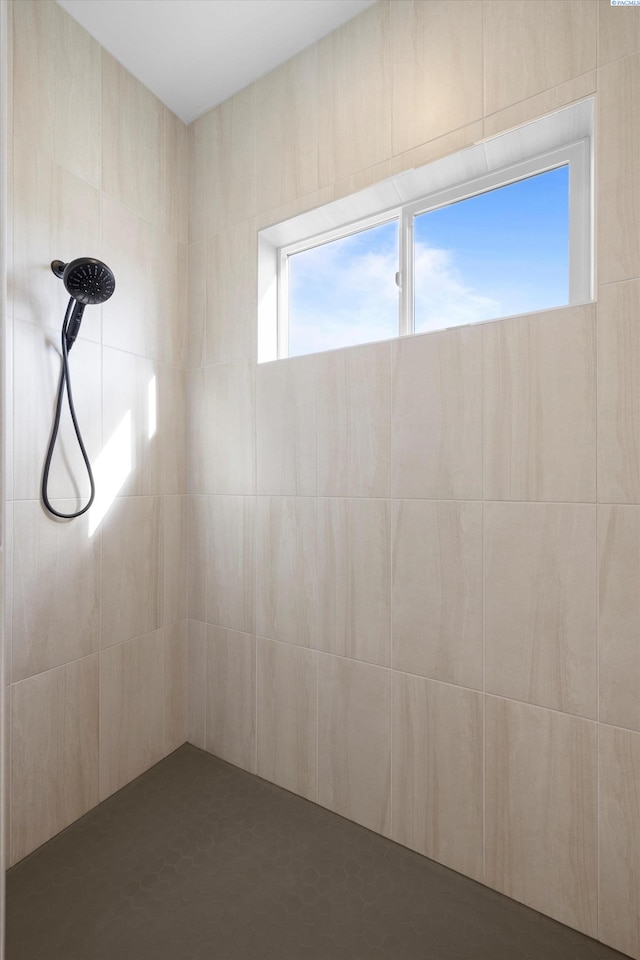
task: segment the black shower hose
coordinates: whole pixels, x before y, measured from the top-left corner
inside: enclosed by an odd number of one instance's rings
[[[95,484],[90,462],[81,434],[76,415],[72,394],[68,361],[68,353],[71,347],[67,342],[67,331],[72,309],[75,302],[74,298],[70,298],[63,323],[61,336],[62,352],[62,367],[60,375],[54,421],[44,465],[42,480],[42,498],[47,510],[56,517],[63,519],[71,519],[79,517],[88,511],[92,505],[95,495]],[[62,513],[57,510],[51,505],[47,492],[50,466],[59,429],[63,398],[65,387],[71,416],[79,446],[85,463],[90,483],[91,492],[89,500],[85,506],[76,512],[68,514]]]

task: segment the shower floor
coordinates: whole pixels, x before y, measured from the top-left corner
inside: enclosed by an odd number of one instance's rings
[[[613,960],[623,955],[367,830],[186,744],[10,870],[7,876],[7,960],[287,960],[555,960]]]

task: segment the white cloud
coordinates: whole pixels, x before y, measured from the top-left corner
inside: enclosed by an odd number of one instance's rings
[[[427,331],[477,322],[501,315],[501,301],[481,295],[463,282],[455,265],[452,252],[448,250],[431,248],[417,241],[415,251],[415,317],[416,331]]]

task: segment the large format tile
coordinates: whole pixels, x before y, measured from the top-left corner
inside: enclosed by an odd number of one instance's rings
[[[256,758],[256,641],[254,636],[213,626],[207,626],[206,706],[206,749],[211,753],[243,769],[255,772]]]
[[[317,501],[311,498],[260,497],[257,501],[256,556],[256,633],[261,636],[309,647],[316,647],[317,617]]]
[[[186,425],[187,443],[187,471],[188,491],[192,494],[205,494],[207,490],[207,461],[209,438],[209,429],[207,399],[207,371],[205,367],[199,367],[188,372],[187,381],[187,421]]]
[[[254,498],[238,496],[214,496],[207,498],[206,529],[206,619],[208,623],[252,634],[255,626],[255,532],[256,502]]]
[[[599,284],[640,277],[640,232],[637,225],[640,220],[640,184],[637,174],[637,158],[640,152],[640,114],[637,108],[637,91],[640,86],[640,52],[598,69],[597,151],[598,163],[597,195],[598,199],[598,230],[597,239]]]
[[[480,499],[482,495],[482,329],[472,328],[434,333],[403,339],[393,345],[392,491],[393,496],[436,499]]]
[[[56,81],[58,44],[58,27],[61,17],[58,5],[53,3],[43,3],[36,0],[26,0],[20,3],[11,5],[13,32],[12,41],[13,51],[13,132],[32,147],[36,145],[52,157],[54,151],[55,111],[57,87]]]
[[[100,256],[100,195],[98,190],[79,177],[53,162],[51,158],[27,142],[14,137],[13,213],[14,217],[12,287],[14,317],[60,331],[69,297],[62,282],[51,271],[50,264],[53,259],[69,262],[81,256]],[[100,341],[100,307],[91,306],[86,309],[81,330],[81,338]]]
[[[206,449],[205,453],[206,473],[206,492],[213,494],[255,494],[255,376],[253,363],[247,360],[206,367]]]
[[[100,653],[100,798],[104,799],[132,780],[161,759],[164,754],[165,691],[164,686],[165,659],[164,630],[157,631],[105,649]]]
[[[272,494],[310,496],[316,495],[317,360],[313,356],[288,359],[273,363],[259,364],[256,369],[256,434],[257,456],[257,489],[259,494]]]
[[[403,0],[391,3],[391,32],[393,155],[397,154],[481,118],[483,113],[482,50],[482,4],[469,0],[459,0],[455,3],[443,0],[428,3]]]
[[[485,396],[484,497],[492,499],[574,501],[594,501],[596,496],[596,351],[595,306],[585,305],[487,324],[484,328]]]
[[[315,191],[318,184],[317,76],[317,52],[315,44],[260,79],[256,85],[257,210],[268,210]]]
[[[165,172],[164,183],[164,219],[163,224],[166,231],[182,243],[188,243],[187,166],[187,126],[165,106],[164,113],[164,168]]]
[[[155,630],[162,622],[163,560],[163,543],[162,502],[160,498],[146,497],[115,498],[103,522],[101,646],[104,648]]]
[[[318,658],[318,803],[387,837],[391,831],[391,671],[382,668],[319,653]]]
[[[483,681],[483,558],[483,509],[481,504],[472,502],[407,501],[394,502],[392,552],[393,559],[392,628],[393,668],[406,672],[479,689]]]
[[[98,801],[98,654],[65,665],[13,685],[11,689],[11,860],[15,863],[93,807]]]
[[[189,498],[185,496],[166,496],[163,503],[163,624],[168,625],[186,619],[188,612],[188,544],[189,520]]]
[[[206,235],[211,236],[236,223],[250,219],[256,214],[256,151],[255,84],[251,84],[207,113],[204,118],[205,155],[206,159],[205,189],[206,193]]]
[[[535,120],[595,94],[597,85],[597,72],[595,69],[507,107],[485,117],[483,121],[483,138],[489,138]],[[479,135],[473,142],[481,140]]]
[[[168,754],[187,741],[187,718],[188,696],[187,676],[188,634],[188,621],[184,620],[167,627],[163,631],[164,639],[164,753]]]
[[[622,505],[603,506],[599,506],[598,529],[598,572],[600,720],[606,722],[640,731],[640,700],[638,693],[640,686],[640,593],[638,589],[638,571],[640,567],[640,506]]]
[[[206,241],[189,244],[187,255],[187,321],[188,337],[187,364],[189,369],[206,365]]]
[[[207,566],[208,538],[207,524],[208,506],[208,498],[204,496],[188,496],[188,530],[187,537],[188,553],[187,576],[187,596],[188,618],[205,622],[207,618]]]
[[[339,350],[318,356],[318,387],[317,464],[318,492],[319,496],[385,497],[389,495],[390,477],[390,420],[391,400],[390,377],[390,344],[384,343]]]
[[[188,468],[187,391],[188,375],[186,371],[168,364],[158,364],[154,389],[156,395],[155,428],[159,436],[162,454],[162,469],[161,488],[164,493],[170,495],[186,494],[188,490]],[[152,438],[151,424],[148,433],[148,443]],[[151,399],[151,385],[148,390]]]
[[[358,499],[324,499],[318,501],[318,648],[327,652],[390,667],[391,605],[391,513],[389,501]]]
[[[600,286],[597,323],[598,330],[598,500],[606,502],[640,502],[640,393],[637,386],[640,381],[640,280]]]
[[[58,336],[34,324],[14,320],[13,331],[14,350],[13,435],[13,494],[16,499],[39,500],[43,467],[52,427],[61,367]],[[95,465],[102,446],[101,413],[101,351],[100,345],[78,338],[68,359],[77,418],[90,461]],[[72,509],[78,509],[88,502],[90,486],[86,468],[78,443],[65,394],[63,402],[59,433],[50,469],[48,491],[50,498],[73,498]]]
[[[95,652],[99,649],[100,611],[100,572],[101,550],[100,534],[88,537],[86,516],[69,523],[59,523],[44,513],[39,501],[16,501],[13,505],[13,536],[12,659],[13,663],[12,680],[17,681]],[[56,501],[54,506],[62,512],[72,512],[76,504],[69,501]]]
[[[637,11],[633,7],[617,6],[612,6],[611,0],[598,0],[598,63],[601,65],[626,56],[640,50],[640,19],[637,15]]]
[[[308,799],[316,801],[318,788],[317,767],[317,653],[297,646],[257,638],[257,771],[258,775]]]
[[[208,111],[187,126],[187,190],[188,212],[188,239],[189,245],[202,240],[206,237],[207,204],[208,160],[208,150],[211,118]]]
[[[165,161],[164,126],[164,107],[156,97],[103,48],[101,81],[102,99],[102,188],[147,222],[158,224],[164,224],[164,165]]]
[[[597,729],[593,722],[523,704],[486,697],[486,745],[485,749],[486,819],[485,883],[501,892],[593,937],[597,930]]]
[[[210,365],[245,359],[255,360],[257,350],[256,309],[257,260],[255,224],[253,220],[235,225],[208,239],[206,245],[206,360]]]
[[[188,620],[187,678],[187,738],[188,742],[204,750],[206,749],[207,681],[207,624],[194,620]]]
[[[485,0],[483,28],[484,54],[485,113],[491,113],[592,70],[596,65],[596,4],[591,0],[547,0],[543,3],[530,3],[526,0]]]
[[[640,799],[637,791],[640,780],[640,734],[600,725],[599,750],[599,828],[600,832],[599,855],[599,918],[598,935],[600,939],[632,957],[640,957]]]
[[[596,683],[596,509],[595,505],[504,503],[485,503],[485,681],[487,692],[591,718],[597,716]]]
[[[483,696],[479,693],[394,672],[393,679],[393,839],[480,882],[483,878]]]
[[[325,37],[318,44],[318,101],[319,185],[324,186],[390,157],[391,153],[391,89],[389,31],[389,3],[382,2],[365,11]]]
[[[163,493],[163,453],[161,432],[157,429],[157,417],[159,388],[158,384],[159,368],[153,361],[124,351],[104,347],[102,353],[103,383],[103,434],[108,452],[100,477],[101,482],[110,486],[115,473],[123,481],[117,490],[108,491],[119,495],[155,496]]]

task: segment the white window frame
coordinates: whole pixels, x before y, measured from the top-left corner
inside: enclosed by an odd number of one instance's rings
[[[398,337],[414,333],[413,251],[413,223],[416,216],[566,165],[569,172],[569,306],[593,299],[593,101],[589,99],[425,167],[408,171],[365,190],[261,231],[258,236],[259,335],[258,362],[288,357],[288,259],[291,255],[396,219],[399,223],[399,308]]]

